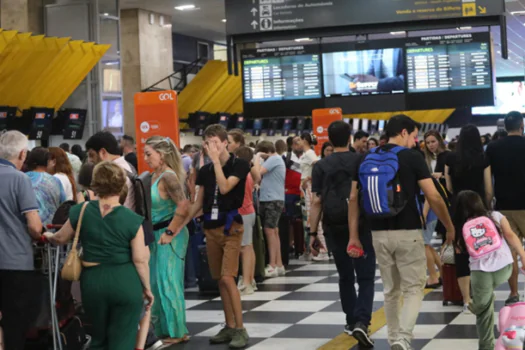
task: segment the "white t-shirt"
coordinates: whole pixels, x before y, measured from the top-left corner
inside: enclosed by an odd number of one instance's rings
[[[74,200],[73,187],[67,175],[63,173],[56,173],[54,176],[60,180],[66,196],[66,200]]]
[[[301,180],[305,179],[312,176],[313,165],[317,160],[318,162],[318,158],[315,152],[311,149],[307,151],[300,157],[299,161],[301,173]]]
[[[500,270],[506,266],[514,262],[512,254],[510,249],[504,237],[502,237],[502,243],[501,247],[497,250],[479,259],[474,259],[470,256],[470,269],[473,271],[494,272]],[[492,212],[492,218],[499,226],[503,217],[502,213],[497,212]]]

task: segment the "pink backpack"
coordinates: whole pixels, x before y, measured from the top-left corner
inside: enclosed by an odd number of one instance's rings
[[[499,322],[498,329],[500,333],[500,337],[496,343],[495,350],[500,350],[523,349],[523,345],[525,340],[525,302],[521,302],[507,306],[500,310],[499,315]]]
[[[501,247],[502,241],[499,231],[493,221],[489,217],[483,216],[468,221],[464,224],[462,232],[465,243],[469,254],[472,258],[477,259],[495,251]]]

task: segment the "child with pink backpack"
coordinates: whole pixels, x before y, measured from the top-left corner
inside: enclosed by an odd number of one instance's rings
[[[495,339],[493,330],[494,322],[494,291],[496,287],[508,281],[512,271],[513,258],[509,245],[520,257],[522,262],[525,262],[525,252],[518,237],[512,230],[507,219],[500,212],[491,212],[487,210],[482,199],[475,191],[462,191],[457,195],[454,222],[457,228],[457,243],[460,249],[468,252],[470,256],[471,282],[473,301],[469,308],[476,316],[476,323],[479,340],[479,350],[493,350],[495,346]]]

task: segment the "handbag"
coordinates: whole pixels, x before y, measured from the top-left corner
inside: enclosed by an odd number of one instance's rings
[[[82,270],[82,263],[79,252],[77,248],[82,221],[86,207],[90,202],[85,202],[82,207],[77,225],[74,239],[73,244],[71,250],[67,256],[63,267],[61,271],[61,278],[68,281],[79,281]]]
[[[453,244],[443,245],[441,252],[441,260],[442,264],[454,265],[455,263],[455,252]]]

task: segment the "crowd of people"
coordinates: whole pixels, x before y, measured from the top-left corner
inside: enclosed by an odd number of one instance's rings
[[[31,324],[31,309],[35,309],[33,243],[46,241],[56,245],[69,244],[78,228],[83,251],[83,270],[80,282],[83,308],[92,325],[92,348],[112,350],[154,349],[191,340],[186,324],[184,291],[196,276],[190,236],[198,229],[204,232],[209,272],[218,283],[225,319],[224,327],[209,341],[214,344],[228,343],[231,348],[244,348],[250,339],[243,323],[241,296],[257,292],[256,271],[257,260],[254,243],[259,215],[269,256],[262,278],[286,276],[285,258],[289,248],[311,261],[325,261],[333,257],[339,276],[340,301],[347,320],[344,330],[364,347],[374,347],[369,330],[372,316],[376,262],[383,279],[388,340],[393,350],[410,350],[424,289],[442,286],[441,258],[432,245],[435,234],[453,248],[458,282],[463,296],[464,312],[476,314],[480,349],[494,349],[494,289],[507,280],[511,288],[507,304],[518,303],[518,257],[525,262],[522,240],[525,236],[525,196],[525,147],[523,116],[514,111],[505,118],[506,133],[498,132],[490,142],[472,125],[463,126],[458,139],[447,145],[437,130],[428,131],[419,145],[417,137],[422,126],[405,115],[392,116],[379,140],[360,130],[352,134],[349,123],[334,121],[328,128],[329,141],[323,144],[319,155],[315,153],[316,138],[308,133],[283,140],[246,145],[244,131],[212,125],[205,129],[202,145],[187,145],[180,149],[170,138],[155,136],[145,140],[144,159],[151,171],[151,230],[137,212],[135,179],[137,162],[133,137],[125,136],[119,142],[110,132],[98,132],[86,142],[84,153],[81,146],[37,147],[29,151],[27,137],[13,130],[0,135],[0,176],[4,184],[0,189],[0,312],[6,350],[23,350],[26,331]],[[476,217],[491,220],[502,237],[502,246],[481,258],[473,258],[463,227]],[[54,233],[45,231],[60,206],[69,200],[75,203],[61,229]],[[290,238],[282,242],[283,221]],[[147,339],[137,336],[139,329],[149,331]],[[302,227],[293,224],[302,220]]]

